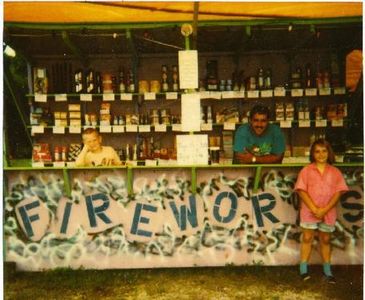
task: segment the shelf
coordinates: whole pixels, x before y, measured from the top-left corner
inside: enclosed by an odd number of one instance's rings
[[[266,168],[299,168],[308,165],[308,163],[271,164],[257,164],[213,165],[172,165],[150,166],[106,166],[89,168],[91,167],[49,167],[35,168],[31,167],[31,160],[16,160],[10,162],[10,166],[4,167],[4,171],[10,172],[19,171],[45,171],[54,170],[63,172],[65,193],[69,198],[71,195],[71,186],[72,186],[69,172],[81,170],[126,170],[127,174],[127,189],[129,194],[133,195],[133,170],[155,170],[178,169],[190,169],[192,178],[191,183],[192,193],[195,194],[197,185],[197,171],[200,169],[238,169],[251,168],[255,169],[253,192],[256,193],[258,189],[262,170]],[[363,167],[364,163],[338,163],[334,165],[339,168],[346,167]]]
[[[232,99],[251,100],[267,100],[267,99],[287,97],[295,99],[303,97],[309,98],[335,96],[346,96],[346,91],[345,87],[341,87],[337,88],[333,88],[319,89],[315,88],[307,89],[284,89],[277,93],[275,89],[269,90],[236,91],[196,91],[200,94],[201,100],[228,100]],[[178,92],[148,93],[119,93],[101,94],[81,93],[61,94],[63,93],[55,94],[41,94],[37,95],[33,94],[26,94],[27,97],[35,98],[35,101],[40,103],[45,102],[50,98],[60,97],[60,101],[67,101],[68,98],[78,98],[82,101],[87,102],[93,99],[107,98],[110,100],[103,100],[106,101],[131,101],[136,97],[151,97],[155,96],[157,100],[163,97],[167,100],[178,100],[179,98],[184,92],[180,91]],[[176,98],[172,99],[166,99],[171,96],[176,95]],[[154,101],[154,99],[145,99],[145,101]]]

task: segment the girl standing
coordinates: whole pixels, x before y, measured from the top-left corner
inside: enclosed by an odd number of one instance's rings
[[[310,151],[310,159],[311,163],[300,171],[295,187],[295,189],[298,193],[301,200],[300,211],[300,225],[302,229],[302,235],[300,259],[300,275],[304,281],[310,278],[308,271],[308,262],[310,258],[313,240],[316,231],[318,231],[320,250],[323,262],[323,273],[328,283],[337,283],[332,273],[330,261],[331,259],[331,248],[330,243],[331,233],[335,231],[336,213],[336,205],[340,198],[341,193],[349,190],[341,173],[336,167],[332,166],[335,160],[333,151],[329,143],[323,139],[318,139],[312,145]]]

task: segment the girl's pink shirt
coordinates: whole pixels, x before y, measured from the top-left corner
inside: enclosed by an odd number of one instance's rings
[[[324,207],[328,204],[335,193],[348,190],[347,186],[340,170],[331,165],[327,164],[322,175],[315,164],[316,163],[311,163],[300,171],[295,187],[295,191],[301,190],[306,191],[317,207]],[[321,220],[315,217],[302,200],[300,211],[300,218],[301,222],[316,223],[321,222]],[[336,212],[336,207],[333,207],[324,217],[323,222],[329,225],[335,225],[337,215]]]

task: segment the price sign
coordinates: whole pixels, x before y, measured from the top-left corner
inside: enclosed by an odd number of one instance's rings
[[[303,89],[292,89],[291,92],[291,96],[294,97],[302,97],[303,95]]]
[[[317,89],[315,88],[306,88],[305,91],[305,95],[308,96],[317,96]]]
[[[334,95],[342,95],[346,94],[346,88],[344,87],[337,87],[335,88],[334,89]]]
[[[172,131],[176,131],[180,132],[181,130],[181,124],[173,124],[172,127]]]
[[[274,96],[277,97],[284,97],[286,92],[284,87],[278,87],[274,89]]]
[[[217,92],[211,91],[210,94],[210,98],[215,99],[216,99],[220,100],[222,96],[222,93],[221,92]]]
[[[334,127],[343,127],[343,119],[339,119],[337,120],[332,120],[331,124],[333,128]]]
[[[164,124],[155,124],[154,127],[154,131],[157,132],[164,132],[168,131],[166,129],[166,125]]]
[[[65,167],[65,162],[61,162],[57,161],[58,162],[53,162],[53,166],[56,167]]]
[[[292,121],[290,120],[284,120],[280,121],[280,127],[283,128],[291,128],[292,126]]]
[[[126,130],[125,129],[124,125],[113,125],[112,128],[113,132],[116,133],[122,133]]]
[[[234,123],[228,122],[224,122],[224,130],[235,130],[235,128],[236,124]]]
[[[112,131],[112,127],[109,125],[101,125],[100,128],[100,132],[103,133],[111,133]]]
[[[55,101],[58,102],[62,102],[67,101],[67,95],[65,94],[56,94],[55,97]]]
[[[229,99],[236,98],[236,95],[234,91],[223,91],[221,94],[222,99]]]
[[[200,96],[200,99],[209,99],[210,97],[210,92],[208,91],[201,91],[199,92]]]
[[[299,120],[299,127],[303,128],[307,128],[310,127],[310,120]]]
[[[152,92],[146,92],[148,93],[144,93],[144,100],[156,100],[156,93]]]
[[[115,101],[115,95],[112,93],[105,93],[107,94],[103,94],[103,101]]]
[[[128,93],[122,93],[120,96],[121,100],[124,101],[132,101],[133,95],[134,94]]]
[[[32,126],[32,128],[31,133],[34,134],[40,134],[44,133],[44,126],[38,125],[36,126]]]
[[[32,167],[37,168],[45,167],[44,166],[44,162],[32,162]]]
[[[53,133],[56,134],[65,134],[65,127],[58,126],[54,126],[53,129]]]
[[[138,132],[138,125],[126,125],[126,132]]]
[[[264,90],[262,91],[261,92],[261,97],[264,98],[269,98],[273,97],[273,90]]]
[[[80,101],[91,102],[92,100],[92,94],[80,94]]]
[[[327,120],[316,120],[315,123],[315,127],[327,127]]]
[[[201,130],[204,131],[212,131],[212,123],[203,123],[205,124],[201,124]]]
[[[247,97],[250,98],[259,98],[259,92],[258,90],[254,90],[252,91],[247,91]]]
[[[329,88],[323,88],[319,89],[319,95],[323,96],[327,95],[331,95],[331,89]]]
[[[73,126],[69,127],[69,133],[78,134],[82,133],[81,132],[81,127],[79,126]]]
[[[176,92],[167,92],[165,96],[166,98],[166,100],[177,100],[178,98],[178,93]]]
[[[235,97],[233,98],[240,98],[244,99],[245,97],[245,91],[234,91],[234,93]]]
[[[149,125],[139,125],[139,132],[151,132],[151,126]]]
[[[35,102],[47,102],[47,95],[45,94],[36,94],[35,97]]]

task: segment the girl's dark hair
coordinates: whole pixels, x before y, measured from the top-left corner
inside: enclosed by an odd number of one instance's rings
[[[315,162],[314,156],[315,146],[317,146],[318,145],[326,148],[328,152],[328,157],[327,161],[330,165],[331,164],[335,163],[335,156],[332,148],[329,142],[324,139],[318,139],[311,145],[310,152],[310,160],[311,162]]]
[[[261,105],[258,104],[253,107],[250,112],[250,118],[252,119],[255,114],[261,114],[266,115],[267,119],[271,118],[270,117],[270,111],[268,107]]]

